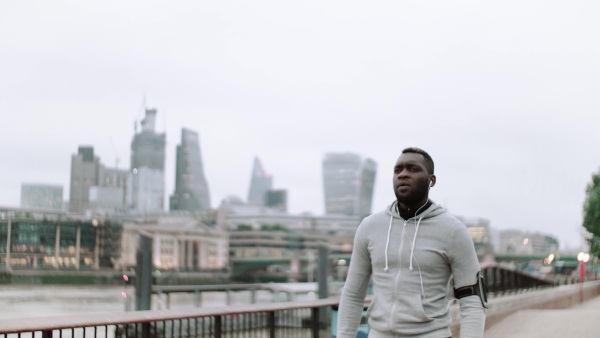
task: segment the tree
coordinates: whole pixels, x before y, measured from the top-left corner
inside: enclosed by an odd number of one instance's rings
[[[584,205],[584,210],[583,227],[592,235],[588,240],[590,247],[590,254],[593,256],[600,257],[600,172],[592,175],[592,182],[587,185],[586,192],[586,199]]]

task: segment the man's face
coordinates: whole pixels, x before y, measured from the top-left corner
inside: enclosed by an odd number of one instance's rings
[[[394,191],[397,199],[400,203],[409,204],[417,203],[427,198],[428,194],[429,186],[432,175],[429,174],[425,163],[425,159],[421,154],[415,153],[403,153],[398,159],[394,167],[393,184]]]

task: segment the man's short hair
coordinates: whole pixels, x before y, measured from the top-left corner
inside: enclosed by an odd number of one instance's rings
[[[429,174],[434,174],[434,164],[433,160],[429,154],[427,152],[420,148],[414,147],[408,147],[410,148],[405,148],[402,152],[402,154],[409,153],[413,153],[420,154],[425,158],[425,162],[427,170],[428,170]]]

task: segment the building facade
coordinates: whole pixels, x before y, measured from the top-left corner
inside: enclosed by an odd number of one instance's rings
[[[210,196],[208,183],[205,177],[202,158],[200,149],[198,133],[194,131],[183,128],[181,136],[181,144],[177,146],[176,155],[176,165],[175,190],[173,194],[170,198],[170,210],[204,211],[210,209]]]
[[[155,132],[155,125],[157,109],[146,109],[145,113],[145,117],[141,122],[141,130],[135,134],[131,145],[131,181],[129,185],[129,210],[142,213],[164,211],[165,184],[164,172],[165,162],[166,133]]]
[[[79,146],[77,154],[73,154],[71,160],[70,190],[69,201],[69,210],[74,213],[83,214],[88,210],[90,205],[89,196],[91,187],[99,185],[99,180],[101,168],[100,159],[94,155],[94,148],[90,146]]]
[[[373,195],[377,166],[373,160],[351,153],[327,153],[323,160],[323,180],[325,200],[325,209],[327,214],[338,214],[363,217],[371,213]]]
[[[227,268],[229,260],[228,253],[228,233],[217,228],[207,226],[197,219],[183,216],[164,215],[153,219],[148,217],[141,221],[124,221],[124,228],[122,246],[122,257],[121,266],[125,269],[136,265],[136,255],[139,245],[139,239],[141,233],[152,238],[153,254],[153,263],[154,267],[161,270],[184,271],[222,270]]]
[[[63,186],[59,185],[25,183],[24,183],[21,186],[21,197],[20,204],[21,208],[39,209],[60,211],[63,207]]]
[[[78,270],[117,269],[116,263],[120,258],[122,225],[118,222],[87,219],[67,218],[65,214],[59,213],[54,214],[46,213],[41,214],[23,209],[20,213],[13,216],[6,216],[0,217],[0,267],[6,270],[19,269]]]
[[[122,170],[114,168],[107,168],[101,165],[98,185],[90,187],[90,194],[89,198],[90,204],[90,209],[95,213],[105,214],[124,213],[127,209],[127,197],[129,186],[128,188],[131,173],[127,170]]]

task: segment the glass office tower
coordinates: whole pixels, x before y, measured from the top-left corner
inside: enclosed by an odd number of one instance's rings
[[[376,163],[372,160],[352,153],[329,153],[325,155],[323,162],[323,177],[326,214],[339,214],[363,217],[371,213],[373,193],[377,167]]]

